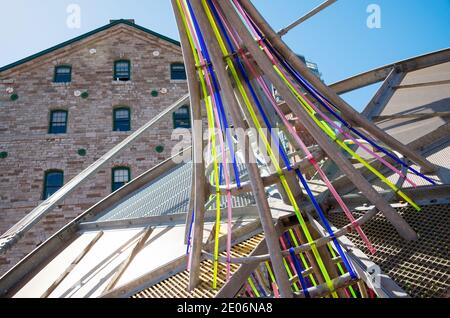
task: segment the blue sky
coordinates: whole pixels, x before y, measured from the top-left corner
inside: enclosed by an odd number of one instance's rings
[[[338,0],[338,2],[315,17],[290,32],[284,39],[296,51],[317,63],[325,81],[331,83],[379,66],[444,48],[450,47],[450,0]],[[178,40],[178,34],[169,0],[38,0],[3,0],[0,13],[0,37],[2,41],[0,52],[0,65],[3,66],[108,23],[109,19],[126,18],[134,18],[138,24]],[[324,0],[253,0],[255,4],[274,28],[278,30],[316,6]],[[356,92],[344,96],[356,109],[361,110],[373,94],[377,85]],[[81,7],[81,29],[71,29],[66,26],[67,6],[73,3]],[[368,29],[366,22],[369,15],[366,11],[369,4],[377,4],[381,9],[381,29]]]

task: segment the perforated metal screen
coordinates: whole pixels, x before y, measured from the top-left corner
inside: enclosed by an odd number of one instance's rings
[[[399,237],[396,231],[384,217],[381,213],[362,228],[377,249],[376,255],[371,255],[366,249],[364,244],[357,234],[352,233],[347,236],[377,264],[389,276],[412,297],[445,297],[448,292],[450,284],[450,259],[449,255],[450,239],[450,205],[425,205],[420,213],[409,207],[396,209],[416,231],[420,237],[418,241],[408,243]],[[337,227],[342,227],[348,222],[344,214],[334,213],[329,216],[329,220]],[[355,217],[361,216],[363,212],[354,212]]]

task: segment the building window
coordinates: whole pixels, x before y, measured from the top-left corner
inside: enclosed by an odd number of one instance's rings
[[[174,129],[179,128],[191,128],[191,122],[190,118],[189,107],[187,106],[183,106],[176,110],[173,114],[173,119]]]
[[[175,63],[171,64],[171,79],[174,80],[186,80],[187,78],[184,64],[182,63]]]
[[[51,111],[50,116],[49,133],[52,134],[65,134],[67,131],[67,122],[68,112],[64,110],[54,110],[56,111]]]
[[[131,126],[130,109],[128,108],[118,108],[114,110],[113,121],[113,131],[129,131],[131,130]]]
[[[119,60],[121,61],[116,61],[114,65],[114,79],[118,80],[119,81],[129,81],[131,78],[131,70],[130,61],[128,60]]]
[[[72,68],[69,66],[57,66],[56,68],[55,66],[54,82],[57,83],[67,83],[71,82],[71,74]]]
[[[60,189],[63,185],[64,174],[63,171],[55,170],[52,170],[45,172],[43,199],[44,201]]]
[[[130,173],[130,168],[126,167],[117,167],[112,169],[112,192],[114,192],[122,187],[127,183],[129,182],[131,178]]]

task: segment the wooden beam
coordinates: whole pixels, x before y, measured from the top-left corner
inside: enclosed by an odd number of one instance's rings
[[[335,279],[339,277],[339,274],[337,270],[337,267],[333,261],[331,255],[328,250],[326,245],[319,247],[318,250],[322,258],[324,264],[327,269],[331,279]],[[308,225],[310,232],[313,237],[313,239],[318,239],[324,236],[325,233],[320,233],[313,225],[314,223],[309,222]],[[345,293],[340,289],[336,290],[340,298],[345,298]]]
[[[80,289],[91,279],[93,274],[97,273],[105,268],[108,263],[116,258],[122,253],[132,246],[137,239],[142,235],[145,229],[143,229],[137,233],[117,248],[107,256],[100,261],[69,288],[62,294],[62,298],[69,297],[74,294]]]
[[[399,71],[395,66],[385,80],[383,84],[365,108],[362,115],[371,120],[376,116],[380,115],[385,108],[388,102],[392,97],[395,92],[394,86],[400,84],[405,77],[405,73]]]
[[[200,87],[197,79],[196,72],[195,62],[191,51],[189,42],[178,7],[176,0],[172,0],[172,7],[175,15],[180,37],[184,61],[186,69],[190,99],[192,116],[194,124],[192,127],[193,141],[194,189],[194,219],[192,235],[192,242],[190,272],[189,290],[193,290],[199,283],[201,253],[203,246],[204,216],[205,212],[205,168],[203,158],[203,133],[201,107]]]
[[[314,245],[319,248],[331,242],[333,238],[322,228],[321,232],[323,236],[310,243],[306,243],[294,248],[295,253],[307,252],[311,250],[311,246]],[[258,255],[238,258],[232,257],[230,258],[229,262],[235,264],[246,264],[259,263],[270,260],[270,254],[265,254],[263,255]],[[355,224],[361,226],[365,224],[369,221],[379,212],[378,209],[374,208],[367,212],[356,220]],[[350,223],[345,226],[335,231],[333,237],[340,238],[353,230],[354,225]],[[290,227],[297,226],[297,220],[295,216],[290,216],[286,217],[282,217],[283,222],[290,223]],[[311,224],[315,224],[317,230],[319,224],[311,215],[307,209],[303,209],[303,211],[308,217]],[[210,253],[204,251],[203,253],[207,259],[213,259],[214,256]],[[289,256],[291,251],[285,250],[281,252],[283,256]],[[225,257],[219,256],[219,262],[227,262],[227,258]],[[295,218],[295,224],[291,223],[290,219],[291,218]],[[284,226],[288,228],[289,224]],[[313,210],[313,207],[308,210]],[[390,192],[391,196],[392,192]]]
[[[298,201],[302,199],[303,193],[294,170],[291,174],[285,174],[287,184],[288,184],[293,197]],[[290,199],[280,181],[275,168],[271,163],[267,167],[270,173],[274,176],[273,181],[284,202],[289,205]],[[249,126],[256,131],[258,131],[248,109],[245,105],[245,102],[243,97],[239,90],[235,88],[235,95],[241,107],[241,109],[250,124]],[[272,118],[277,117],[273,108],[266,100],[265,98],[259,98],[262,108],[271,110],[273,116],[266,110],[265,113],[271,127],[276,127],[275,123]],[[257,121],[264,132],[269,144],[272,144],[272,134],[262,117],[261,112],[257,111],[255,113]],[[250,100],[252,105],[255,105],[256,103],[248,87],[244,84],[244,91]],[[260,153],[262,154],[266,153],[263,143],[257,143],[260,149]],[[279,158],[280,156],[279,149],[275,147],[271,150],[274,152],[275,157]],[[282,160],[279,163],[281,169],[287,171],[286,163]],[[245,82],[240,73],[238,75],[241,81]],[[270,162],[270,158],[266,157],[266,162]],[[257,96],[259,91],[256,88],[255,92]],[[259,84],[254,86],[259,87]]]
[[[317,14],[331,5],[333,4],[338,0],[328,0],[323,3],[306,14],[278,32],[279,37],[280,36],[284,36],[285,35],[294,28]]]
[[[70,273],[76,266],[86,255],[92,248],[95,244],[102,236],[104,232],[100,231],[89,243],[82,251],[71,263],[66,269],[52,284],[41,296],[41,298],[47,298],[60,284]]]
[[[106,230],[127,228],[152,226],[156,227],[161,226],[165,226],[173,224],[181,224],[185,222],[187,213],[179,213],[181,214],[169,215],[153,216],[140,218],[136,218],[125,220],[116,220],[96,222],[91,222],[81,223],[79,226],[79,230],[85,231],[94,230]],[[233,217],[258,217],[258,212],[255,206],[249,206],[233,208]],[[214,222],[216,215],[206,214],[203,222]],[[221,209],[221,217],[226,217],[227,213],[227,209]]]
[[[448,193],[450,193],[450,185],[445,184],[443,185],[418,186],[417,188],[404,188],[405,194],[411,197],[414,197],[415,201],[428,201],[435,199],[440,200],[448,198]],[[355,206],[361,206],[367,202],[366,198],[359,194],[349,194],[341,197],[348,205]],[[331,197],[326,201],[332,205],[337,205],[337,201]],[[389,190],[380,192],[380,194],[384,196],[393,192]],[[395,196],[390,199],[390,203],[399,203]]]
[[[278,242],[268,202],[265,193],[265,189],[252,150],[246,147],[244,156],[247,169],[252,184],[253,192],[260,215],[261,223],[266,236],[267,243],[274,269],[274,273],[278,282],[281,296],[287,298],[291,298],[292,294],[287,275],[283,265],[280,247]],[[239,107],[235,98],[232,84],[230,80],[226,66],[218,45],[205,13],[199,0],[193,0],[191,2],[210,52],[212,62],[222,90],[221,92],[228,107],[234,124],[236,128],[244,129],[245,125]],[[248,134],[245,135],[244,145],[249,145],[248,138]]]
[[[233,275],[230,280],[223,286],[221,290],[217,293],[216,298],[234,298],[238,293],[241,288],[243,283],[250,275],[258,265],[258,263],[254,263],[250,264],[242,264],[239,268]],[[255,249],[249,256],[259,255],[267,253],[267,245],[264,239],[258,245]]]
[[[342,94],[373,84],[384,81],[394,67],[405,73],[443,63],[450,61],[450,48],[445,49],[433,52],[427,54],[396,62],[359,74],[335,83],[331,84],[330,88],[334,90],[337,94]]]
[[[215,235],[216,223],[214,223],[212,228],[211,229],[210,233],[206,241],[206,244],[212,243],[214,240]]]
[[[333,291],[338,291],[351,285],[355,283],[356,281],[351,278],[350,274],[347,273],[339,277],[332,280],[333,288],[334,286]],[[309,294],[311,298],[318,298],[326,296],[330,294],[331,292],[326,283],[324,283],[308,289]],[[295,293],[295,297],[298,298],[305,298],[305,294],[301,291]]]
[[[312,270],[319,283],[325,283],[325,280],[321,271],[318,265],[316,258],[311,251],[312,250],[307,250],[306,252],[305,250],[306,257],[308,260],[312,268]],[[307,240],[303,232],[300,230],[298,225],[293,228],[294,233],[298,235],[300,246],[307,244]],[[320,246],[317,248],[321,248]],[[301,253],[297,253],[295,254],[299,254]]]
[[[426,82],[422,82],[411,84],[401,84],[393,87],[396,89],[404,89],[421,87],[434,86],[436,86],[450,84],[450,79],[446,80],[445,80]]]
[[[191,222],[195,221],[191,218],[194,216],[195,193],[195,175],[196,174],[192,173],[191,190],[188,209],[185,222],[185,229],[184,242],[187,246],[189,240],[190,228]],[[191,127],[195,126],[194,125],[194,121],[192,119],[192,123]],[[192,109],[191,111],[191,118],[193,118]]]
[[[137,242],[135,246],[126,260],[124,260],[112,278],[103,292],[104,293],[108,292],[114,288],[121,277],[136,256],[141,250],[144,246],[145,243],[153,231],[153,228],[149,227],[148,227],[142,235],[138,242]]]

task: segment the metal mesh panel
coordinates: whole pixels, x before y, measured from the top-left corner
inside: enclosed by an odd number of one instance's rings
[[[416,230],[420,237],[416,242],[408,242],[399,237],[396,231],[380,213],[363,228],[377,250],[376,254],[372,255],[366,250],[365,245],[356,233],[352,233],[346,236],[369,256],[371,260],[379,265],[383,271],[399,284],[405,291],[413,297],[444,297],[449,289],[450,281],[450,260],[449,256],[450,236],[449,230],[450,228],[449,219],[450,205],[432,205],[424,206],[422,212],[418,212],[410,207],[401,208],[397,209],[409,224]],[[344,213],[335,213],[330,215],[329,219],[336,227],[341,227],[348,223]],[[363,212],[354,212],[355,217],[361,216]]]

